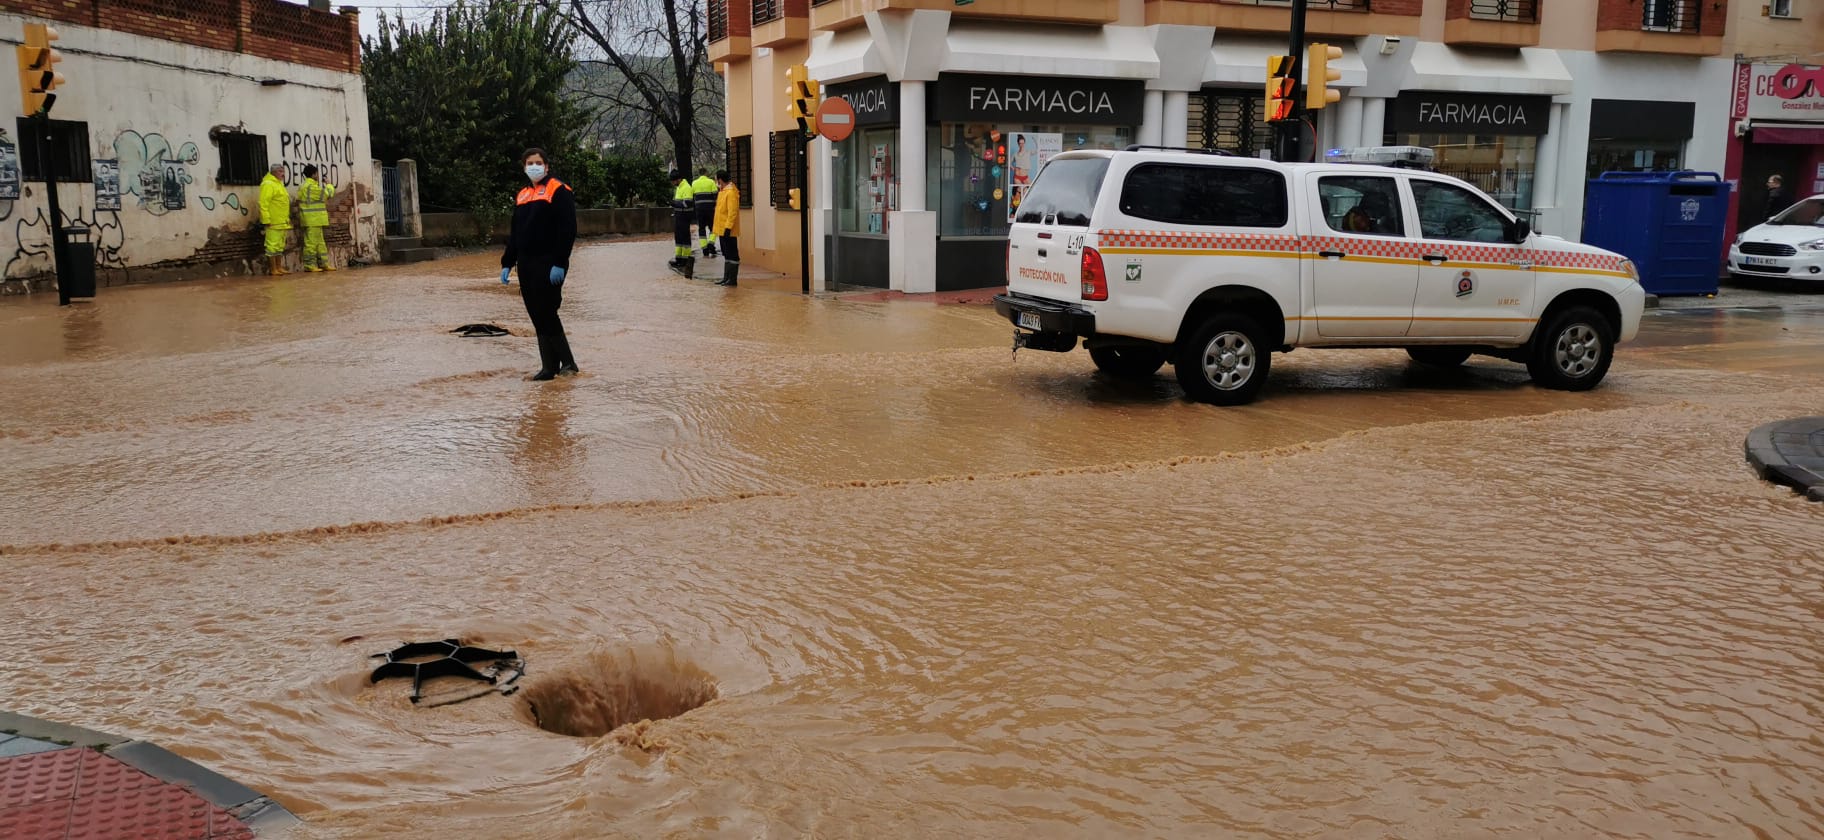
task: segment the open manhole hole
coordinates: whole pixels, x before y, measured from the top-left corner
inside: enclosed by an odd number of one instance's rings
[[[522,692],[523,701],[537,726],[548,732],[575,737],[600,737],[626,725],[680,716],[718,698],[717,682],[703,669],[668,652],[595,652],[574,667],[540,677]]]

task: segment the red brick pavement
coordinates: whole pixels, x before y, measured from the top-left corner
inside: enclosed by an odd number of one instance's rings
[[[252,840],[254,834],[243,822],[184,787],[168,783],[90,748],[70,748],[0,759],[0,838],[11,840]]]

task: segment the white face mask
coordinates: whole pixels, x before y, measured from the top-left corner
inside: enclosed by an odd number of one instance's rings
[[[525,168],[525,173],[531,181],[536,182],[543,179],[546,173],[546,166],[539,164],[528,164]]]

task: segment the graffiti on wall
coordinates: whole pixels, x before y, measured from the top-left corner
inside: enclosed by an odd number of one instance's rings
[[[35,273],[29,263],[43,261],[37,269],[49,271],[52,246],[52,234],[44,208],[38,208],[29,219],[23,216],[15,222],[16,248],[0,273],[0,277],[11,278]],[[88,232],[88,241],[94,245],[96,266],[103,268],[127,268],[124,230],[118,211],[86,211],[79,207],[74,217],[64,217],[64,227],[84,227]]]
[[[173,210],[184,209],[188,185],[194,181],[187,168],[200,162],[200,150],[195,142],[186,142],[176,148],[163,136],[155,133],[143,135],[136,131],[127,130],[118,134],[112,146],[119,164],[120,191],[137,197],[139,207],[158,216]]]
[[[319,170],[318,180],[339,188],[344,186],[343,176],[354,172],[354,137],[346,135],[309,134],[296,132],[281,132],[280,136],[281,160],[287,167],[287,186],[299,186],[304,179],[303,169],[306,164],[315,164]]]
[[[243,217],[249,214],[249,210],[241,205],[240,195],[234,193],[230,193],[219,200],[209,196],[201,196],[198,200],[205,210],[213,211],[217,209],[217,205],[238,211]]]

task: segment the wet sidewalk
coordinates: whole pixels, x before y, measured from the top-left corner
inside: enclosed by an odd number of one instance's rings
[[[153,744],[0,711],[0,838],[7,840],[151,840],[244,840],[281,835],[298,820],[268,797]]]

